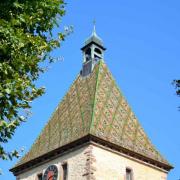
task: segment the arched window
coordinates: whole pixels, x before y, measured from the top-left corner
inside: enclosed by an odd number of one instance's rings
[[[97,48],[95,48],[95,52],[99,54],[102,54],[101,50]]]
[[[63,180],[67,180],[68,172],[68,167],[67,163],[63,163],[65,164],[62,164],[63,172]]]
[[[41,173],[37,175],[37,180],[43,180],[43,174]]]
[[[90,60],[91,54],[91,50],[92,49],[88,48],[85,53],[86,61],[86,62]]]
[[[94,54],[94,58],[96,62],[101,59],[99,56],[95,55]]]
[[[133,180],[133,172],[131,168],[126,168],[126,180]]]

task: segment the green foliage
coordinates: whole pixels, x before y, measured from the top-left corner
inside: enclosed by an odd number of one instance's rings
[[[175,84],[176,90],[177,88],[176,92],[179,97],[180,95],[180,80],[175,80],[174,82]]]
[[[39,64],[48,59],[50,63],[54,59],[50,56],[50,52],[55,48],[60,47],[60,42],[65,39],[66,33],[62,32],[58,34],[59,38],[55,39],[52,35],[52,32],[54,25],[58,25],[62,17],[65,13],[65,4],[63,0],[0,0],[0,6],[1,10],[0,13],[0,159],[11,159],[19,156],[18,152],[15,150],[11,152],[6,151],[4,147],[7,142],[11,139],[14,134],[17,127],[21,125],[21,123],[25,121],[28,116],[26,110],[30,109],[32,101],[44,93],[44,89],[36,87],[35,82],[39,77],[40,73],[44,72],[43,68]]]
[[[174,80],[173,83],[175,86],[176,90],[176,94],[180,97],[180,80]],[[179,109],[180,111],[180,106]]]

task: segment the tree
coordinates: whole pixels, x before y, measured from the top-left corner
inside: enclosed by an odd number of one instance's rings
[[[7,160],[19,156],[17,149],[9,152],[4,147],[13,136],[18,126],[28,118],[28,111],[31,107],[31,102],[44,93],[44,88],[36,86],[35,81],[39,78],[40,74],[44,72],[44,68],[39,64],[45,61],[52,62],[53,58],[49,53],[55,48],[60,47],[60,44],[64,39],[67,34],[66,32],[59,32],[56,39],[52,34],[53,26],[58,26],[61,19],[65,12],[65,4],[63,0],[0,0],[0,7],[1,8],[0,15],[0,159]]]
[[[177,95],[180,96],[180,80],[174,80],[175,88],[177,89],[176,92]]]
[[[176,93],[180,98],[180,80],[174,80],[173,83],[176,89]],[[179,109],[180,111],[180,106]]]

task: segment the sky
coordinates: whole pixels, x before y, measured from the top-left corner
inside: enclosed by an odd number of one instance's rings
[[[157,148],[175,168],[169,173],[168,180],[178,180],[180,176],[180,112],[177,107],[180,106],[180,98],[175,95],[175,90],[172,84],[172,80],[180,78],[180,0],[135,0],[113,0],[109,1],[103,0],[93,0],[89,1],[81,0],[75,1],[71,0],[67,0],[66,14],[62,20],[60,29],[55,29],[54,33],[59,32],[65,25],[73,25],[74,31],[62,44],[61,48],[54,51],[54,55],[60,57],[60,61],[50,65],[48,71],[39,78],[37,85],[46,87],[46,94],[36,100],[32,104],[32,114],[28,121],[18,128],[15,135],[12,140],[8,143],[7,147],[10,151],[15,148],[20,149],[24,147],[27,152],[51,116],[60,101],[66,93],[80,71],[82,66],[82,53],[80,49],[83,45],[85,40],[90,36],[93,26],[93,20],[96,19],[96,25],[97,33],[103,41],[107,49],[105,55],[105,61],[113,75],[117,83],[139,120],[142,126],[153,143]],[[4,173],[0,179],[7,180],[15,180],[15,177],[8,171],[18,160],[16,159],[12,161],[2,161],[0,167]]]

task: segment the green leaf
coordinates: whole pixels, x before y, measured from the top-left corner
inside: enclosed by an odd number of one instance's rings
[[[51,62],[50,52],[54,49],[60,47],[62,41],[64,41],[67,35],[63,32],[59,32],[59,38],[55,38],[58,34],[54,36],[52,34],[54,26],[58,26],[60,21],[59,21],[65,13],[65,4],[63,0],[28,0],[24,1],[14,0],[13,2],[10,0],[6,0],[6,3],[0,3],[0,8],[3,10],[0,14],[0,59],[1,57],[0,66],[0,132],[0,158],[5,160],[10,159],[11,161],[13,157],[19,157],[17,151],[9,152],[4,148],[3,143],[7,143],[13,136],[16,130],[27,118],[22,112],[31,108],[31,102],[40,96],[45,92],[43,88],[36,86],[36,81],[44,71],[43,63]]]

